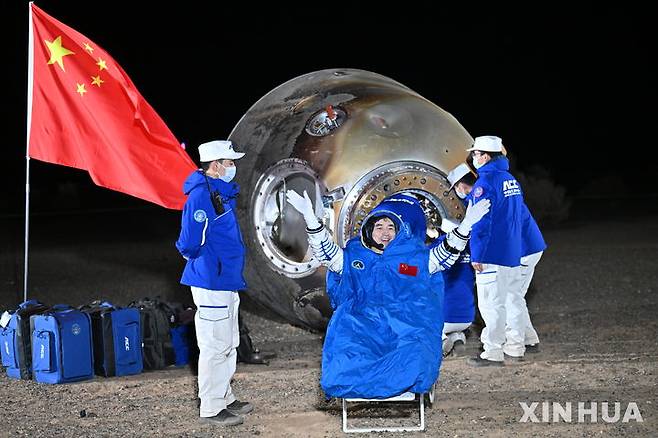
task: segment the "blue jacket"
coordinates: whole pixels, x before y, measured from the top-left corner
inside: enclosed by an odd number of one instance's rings
[[[475,274],[471,264],[468,245],[454,265],[450,268],[442,272],[444,283],[445,294],[444,305],[444,321],[452,323],[472,323],[475,317],[475,305],[474,294]],[[447,236],[442,234],[430,247],[438,246]]]
[[[500,157],[487,163],[478,170],[478,178],[470,195],[475,203],[483,199],[489,199],[491,203],[490,212],[474,225],[470,242],[472,262],[486,263],[512,267],[519,266],[521,257],[533,253],[529,251],[537,252],[545,248],[541,234],[533,219],[523,199],[523,192],[518,182],[509,172],[509,161],[504,157]]]
[[[545,250],[547,246],[536,222],[526,206],[526,212],[523,223],[522,232],[522,242],[521,255],[525,256]]]
[[[189,195],[183,210],[180,237],[176,243],[177,248],[187,261],[181,280],[181,284],[213,290],[239,290],[247,287],[243,275],[245,249],[236,214],[236,198],[239,192],[239,186],[235,183],[227,183],[219,179],[208,178],[211,190],[221,193],[225,210],[223,214],[217,215],[211,201],[206,179],[201,171],[194,171],[184,183],[184,193]]]
[[[342,397],[387,398],[408,391],[419,393],[427,392],[438,376],[441,359],[443,280],[440,273],[429,275],[429,249],[425,244],[425,216],[417,200],[403,195],[394,195],[385,200],[371,212],[369,216],[384,214],[396,221],[399,231],[383,252],[379,255],[363,245],[359,236],[351,239],[343,250],[343,269],[341,274],[328,271],[326,288],[335,311],[328,325],[323,350],[321,385],[328,397]]]

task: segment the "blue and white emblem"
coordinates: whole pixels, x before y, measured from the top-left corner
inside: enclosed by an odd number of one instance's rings
[[[76,336],[80,334],[81,330],[80,324],[74,323],[71,328],[72,333]]]
[[[364,264],[362,261],[358,260],[354,260],[351,265],[352,265],[352,267],[356,269],[363,270],[364,268]]]
[[[195,221],[200,223],[205,221],[207,217],[206,212],[202,209],[200,209],[195,211],[193,216]]]

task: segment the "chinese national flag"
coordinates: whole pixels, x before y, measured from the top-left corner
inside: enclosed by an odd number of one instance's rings
[[[173,209],[182,209],[185,199],[182,189],[184,180],[196,167],[164,122],[140,94],[128,76],[107,52],[83,35],[53,18],[31,3],[30,63],[31,67],[29,88],[32,94],[31,106],[28,110],[28,154],[31,158],[86,170],[97,185],[128,194]]]

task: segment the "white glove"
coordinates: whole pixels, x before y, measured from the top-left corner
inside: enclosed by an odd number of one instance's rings
[[[481,218],[489,212],[491,201],[488,199],[483,199],[475,204],[473,204],[471,199],[469,201],[464,218],[461,223],[457,228],[458,233],[464,236],[468,236],[471,231],[473,225],[478,222]]]
[[[313,205],[306,191],[303,192],[303,197],[293,190],[288,190],[286,193],[288,203],[289,203],[303,216],[307,226],[307,228],[312,230],[319,228],[321,224],[315,214]]]

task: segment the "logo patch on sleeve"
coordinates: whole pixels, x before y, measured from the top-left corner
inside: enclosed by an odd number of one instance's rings
[[[363,270],[364,268],[364,263],[360,260],[354,260],[352,263],[352,267],[359,270]]]
[[[193,216],[195,221],[200,223],[205,221],[207,217],[207,216],[205,211],[201,209],[195,211]]]
[[[399,273],[402,274],[412,276],[417,276],[418,272],[418,268],[417,266],[409,265],[405,263],[400,263],[399,266]]]
[[[475,188],[473,193],[474,195],[474,197],[480,197],[483,193],[483,188],[480,186],[479,186]]]

